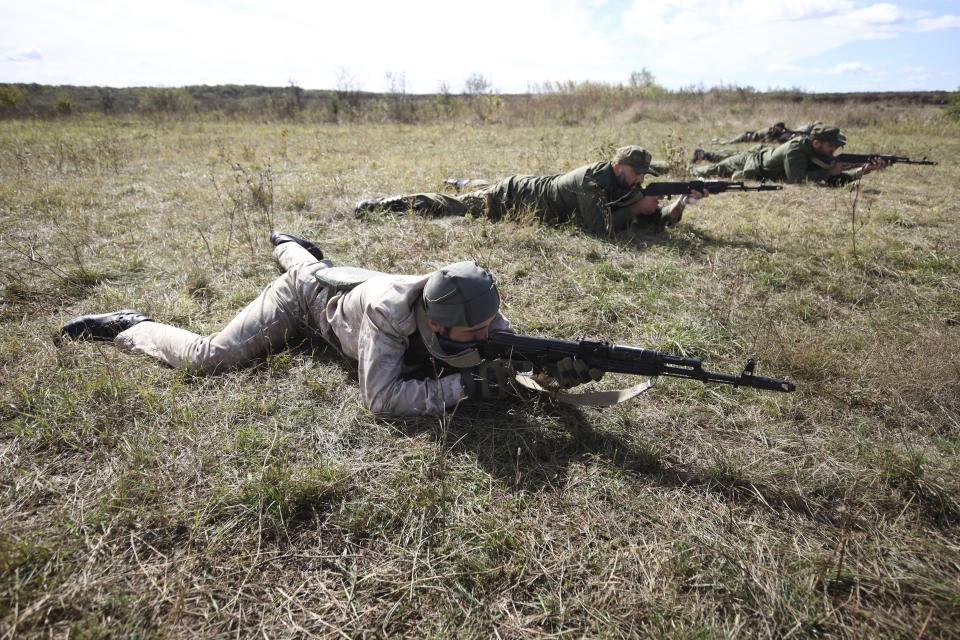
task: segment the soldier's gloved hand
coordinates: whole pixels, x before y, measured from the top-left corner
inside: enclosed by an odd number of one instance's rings
[[[510,361],[499,359],[485,361],[474,367],[461,372],[461,380],[467,397],[471,398],[494,399],[500,398],[506,395],[508,391],[508,382],[514,374]]]
[[[567,388],[593,381],[598,381],[602,379],[604,372],[598,369],[589,367],[585,361],[571,357],[567,357],[558,361],[555,366],[551,368],[550,374],[558,383],[563,388]]]

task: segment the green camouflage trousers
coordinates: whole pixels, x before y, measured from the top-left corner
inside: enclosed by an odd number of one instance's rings
[[[472,215],[478,217],[486,215],[493,219],[499,219],[502,214],[501,207],[491,207],[490,204],[498,201],[496,185],[457,196],[452,196],[434,192],[419,193],[400,196],[383,200],[381,204],[386,209],[398,212],[411,210],[434,217]]]
[[[743,152],[742,150],[728,149],[712,151],[707,151],[706,154],[708,154],[707,158],[712,162],[720,162],[738,154]]]
[[[767,130],[762,130],[760,131],[748,131],[734,138],[727,140],[719,141],[718,144],[734,144],[748,142],[762,142],[766,140]]]
[[[719,162],[706,165],[696,166],[691,166],[690,171],[695,175],[701,177],[731,177],[738,172],[743,171],[751,155],[745,151],[731,156]]]
[[[728,150],[706,151],[712,164],[690,167],[690,172],[701,177],[731,177],[737,172],[745,170],[749,171],[755,163],[752,159],[759,155],[768,145],[759,144],[744,151]]]

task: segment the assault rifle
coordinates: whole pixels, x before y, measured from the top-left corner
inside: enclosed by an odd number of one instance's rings
[[[926,165],[938,165],[938,162],[930,160],[925,157],[919,160],[915,160],[905,156],[888,155],[878,154],[864,154],[843,153],[832,156],[832,159],[839,164],[852,165],[861,165],[866,164],[878,159],[886,162],[892,164],[898,163],[903,164]]]
[[[707,191],[711,194],[721,193],[729,191],[767,191],[782,190],[784,186],[763,184],[753,186],[747,185],[743,182],[734,182],[714,180],[694,180],[681,182],[654,182],[637,189],[645,196],[661,196],[686,195],[696,191],[700,192]]]
[[[484,359],[506,359],[520,364],[531,363],[535,371],[545,371],[564,358],[571,357],[582,361],[590,367],[605,372],[631,374],[653,377],[668,376],[774,391],[791,392],[795,390],[795,385],[787,380],[754,375],[755,362],[752,358],[748,360],[743,371],[737,375],[705,371],[700,360],[672,355],[652,350],[589,340],[568,341],[515,334],[507,332],[494,332],[486,342],[474,344]]]

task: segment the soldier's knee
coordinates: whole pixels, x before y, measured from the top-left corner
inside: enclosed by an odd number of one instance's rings
[[[326,286],[317,279],[316,273],[333,266],[333,261],[325,259],[314,263],[297,265],[293,267],[280,277],[286,279],[282,286],[306,299],[312,299]]]
[[[195,375],[213,375],[224,372],[236,366],[232,361],[230,355],[226,349],[213,347],[205,342],[193,346],[179,368]]]

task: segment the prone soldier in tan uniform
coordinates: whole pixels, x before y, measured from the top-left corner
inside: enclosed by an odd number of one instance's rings
[[[401,213],[410,210],[432,216],[482,216],[495,221],[514,211],[526,209],[534,213],[543,224],[560,225],[571,222],[591,233],[606,236],[627,228],[632,224],[662,226],[678,220],[687,202],[687,196],[681,196],[668,205],[660,206],[657,198],[636,198],[636,187],[641,186],[646,175],[659,175],[648,151],[635,145],[618,148],[610,161],[582,166],[566,173],[549,176],[510,176],[490,185],[456,197],[438,193],[421,193],[365,200],[356,203],[357,215],[383,210]],[[702,197],[706,194],[691,194]]]
[[[62,327],[57,342],[66,338],[110,341],[133,352],[149,355],[172,367],[200,374],[213,374],[247,364],[256,359],[304,339],[319,337],[357,364],[362,400],[372,413],[389,416],[441,415],[467,397],[500,398],[512,371],[507,363],[497,360],[478,362],[476,353],[458,349],[458,343],[482,342],[493,331],[512,331],[508,321],[500,312],[500,297],[492,275],[472,262],[458,262],[426,275],[393,275],[346,267],[335,267],[311,241],[273,232],[274,257],[285,271],[219,332],[203,337],[186,330],[157,322],[134,310],[73,318]],[[573,366],[579,381],[565,380],[567,386],[590,380],[590,375]]]

